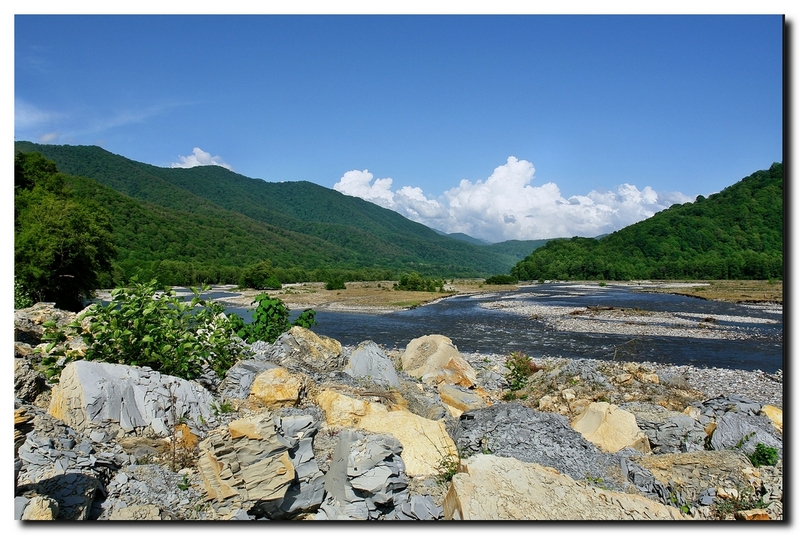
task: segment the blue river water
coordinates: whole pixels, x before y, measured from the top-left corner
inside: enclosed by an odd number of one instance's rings
[[[741,305],[668,294],[638,292],[623,286],[598,287],[555,283],[523,287],[513,292],[453,297],[413,309],[380,314],[317,311],[314,332],[336,339],[344,345],[355,345],[366,340],[371,340],[387,348],[403,349],[411,339],[430,334],[440,334],[449,337],[460,351],[502,354],[519,351],[536,358],[546,356],[572,358],[615,359],[630,361],[645,361],[669,364],[765,371],[771,373],[784,368],[783,313]],[[743,340],[689,338],[673,336],[641,336],[634,339],[631,335],[564,332],[552,330],[545,323],[504,311],[481,308],[481,303],[511,299],[523,304],[558,305],[573,307],[604,306],[649,311],[762,318],[777,321],[773,323],[718,321],[717,325],[735,327],[749,337]],[[229,308],[247,321],[251,321],[248,310]],[[216,292],[206,296],[214,298],[232,295]],[[290,317],[295,318],[301,311],[295,310]]]

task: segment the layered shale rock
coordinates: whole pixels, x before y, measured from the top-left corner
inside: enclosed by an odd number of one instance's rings
[[[488,453],[501,457],[512,457],[527,463],[536,463],[553,468],[577,480],[602,480],[604,484],[621,490],[627,485],[619,468],[621,457],[603,452],[571,427],[566,417],[557,414],[540,412],[516,403],[505,403],[463,413],[454,432],[454,436],[458,450],[465,456]]]
[[[434,520],[441,517],[442,510],[429,499],[417,496],[410,497],[407,490],[408,482],[401,454],[403,447],[397,439],[388,434],[367,434],[347,429],[339,433],[339,438],[330,468],[325,477],[326,498],[315,518],[322,520],[414,519],[421,520]]]
[[[148,428],[158,436],[168,436],[172,431],[172,426],[182,419],[194,433],[203,434],[216,421],[212,409],[214,398],[207,390],[191,382],[175,377],[164,375],[147,368],[139,368],[123,365],[79,360],[69,363],[62,372],[59,384],[53,391],[49,411],[52,415],[78,430],[84,429],[95,423],[116,422],[123,431]]]

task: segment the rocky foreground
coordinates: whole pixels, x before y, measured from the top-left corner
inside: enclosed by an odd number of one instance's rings
[[[75,315],[41,304],[15,313],[15,518],[26,520],[537,520],[646,520],[783,519],[782,374],[589,360],[535,359],[525,384],[510,390],[505,355],[461,354],[448,338],[434,334],[411,341],[404,351],[388,351],[369,341],[353,348],[296,326],[272,344],[258,342],[249,346],[249,355],[220,378],[208,372],[198,381],[188,381],[143,368],[78,360],[66,366],[57,385],[50,387],[36,368],[42,357],[42,323],[50,319],[66,325]],[[775,448],[777,465],[754,466],[749,456],[763,447]]]

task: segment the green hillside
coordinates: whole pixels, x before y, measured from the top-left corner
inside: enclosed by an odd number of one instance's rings
[[[588,238],[557,239],[534,251],[511,269],[511,274],[523,280],[554,279],[579,280],[684,279],[783,279],[783,164],[775,163],[767,170],[758,171],[718,193],[705,198],[699,196],[694,203],[673,206],[645,220],[598,239]]]
[[[376,277],[410,271],[439,276],[479,276],[508,271],[518,258],[445,236],[377,205],[307,182],[271,183],[242,176],[215,165],[188,169],[162,168],[130,160],[93,146],[62,146],[15,142],[17,152],[39,152],[56,163],[58,170],[67,175],[75,193],[109,207],[119,253],[116,266],[120,276],[129,276],[136,270],[189,273],[212,282],[228,278],[226,267],[244,268],[267,258],[286,280],[310,278],[314,270],[351,272],[350,276]]]

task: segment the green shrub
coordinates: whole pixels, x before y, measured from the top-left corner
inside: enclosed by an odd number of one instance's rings
[[[14,308],[15,310],[24,308],[28,308],[34,304],[32,297],[30,295],[19,280],[15,276],[14,281]]]
[[[196,378],[200,374],[203,364],[207,364],[221,377],[241,354],[242,347],[234,335],[233,327],[223,313],[222,305],[200,299],[199,289],[192,289],[194,296],[189,302],[177,298],[172,289],[157,291],[156,280],[140,284],[134,279],[131,287],[112,290],[109,304],[94,304],[82,317],[90,323],[84,332],[79,320],[69,326],[81,333],[87,347],[84,359],[138,366],[147,366],[159,372],[188,379]]]
[[[255,298],[252,304],[257,305],[253,312],[253,323],[247,324],[235,314],[231,314],[229,318],[238,336],[250,343],[260,340],[272,343],[282,334],[287,331],[293,326],[300,326],[306,328],[316,325],[315,311],[311,309],[304,310],[293,323],[289,323],[289,310],[280,299],[271,297],[266,294],[261,294]]]
[[[413,291],[441,292],[444,288],[444,281],[440,279],[434,279],[424,278],[416,272],[402,275],[399,280],[394,286],[394,290]]]
[[[520,281],[516,277],[509,275],[498,274],[485,279],[485,284],[494,285],[512,284],[516,284]]]
[[[326,290],[342,290],[346,289],[346,285],[343,277],[332,277],[327,281],[325,286]]]
[[[505,376],[509,386],[510,390],[515,391],[522,389],[527,383],[528,378],[540,369],[528,356],[520,352],[512,352],[506,360],[504,365],[508,371]]]
[[[769,447],[762,443],[758,443],[753,454],[747,455],[755,468],[763,465],[774,466],[778,463],[778,454],[777,449],[773,447]]]

